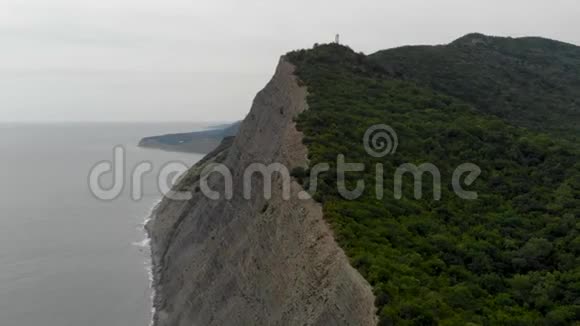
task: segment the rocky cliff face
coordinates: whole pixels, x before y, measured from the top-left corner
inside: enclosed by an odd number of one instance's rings
[[[296,130],[293,118],[307,108],[306,98],[307,90],[299,86],[293,73],[294,67],[282,58],[273,78],[257,96],[250,111],[232,144],[221,146],[190,171],[177,187],[192,191],[193,199],[186,201],[173,201],[166,198],[159,206],[147,228],[152,241],[152,255],[154,266],[154,285],[156,290],[154,326],[229,325],[375,325],[376,321],[373,295],[370,286],[350,265],[344,253],[337,245],[328,226],[323,219],[321,206],[312,200],[299,200],[298,194],[302,189],[297,183],[291,182],[291,200],[282,199],[282,177],[275,173],[272,180],[272,197],[267,201],[263,195],[263,179],[254,177],[251,200],[243,199],[243,170],[249,165],[256,162],[268,164],[276,162],[291,168],[307,165],[307,151],[302,142],[302,135]],[[211,200],[202,195],[199,190],[199,170],[209,162],[221,162],[231,169],[233,176],[233,199]],[[209,186],[215,190],[224,190],[224,179],[214,173],[209,179]]]

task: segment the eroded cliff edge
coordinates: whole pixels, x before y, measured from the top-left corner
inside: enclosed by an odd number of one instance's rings
[[[282,58],[272,79],[256,97],[249,113],[232,143],[221,146],[190,171],[177,188],[191,190],[193,197],[187,201],[162,200],[147,228],[151,238],[154,269],[154,285],[156,290],[154,326],[226,325],[376,325],[373,293],[370,286],[350,264],[344,253],[337,245],[328,226],[323,219],[321,206],[313,200],[299,200],[297,193],[303,189],[296,182],[291,183],[291,200],[282,200],[282,179],[275,173],[272,182],[272,199],[266,200],[263,195],[262,178],[253,178],[252,197],[249,201],[243,198],[243,170],[252,163],[282,163],[290,169],[307,165],[307,151],[293,121],[294,117],[307,108],[306,98],[307,89],[299,86],[293,73],[294,67]],[[209,162],[220,162],[231,168],[233,175],[233,199],[210,200],[197,191],[199,180],[198,171]],[[215,173],[208,179],[211,189],[224,191],[224,179]]]

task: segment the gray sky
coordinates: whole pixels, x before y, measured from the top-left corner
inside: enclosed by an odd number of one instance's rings
[[[341,33],[342,41],[357,51],[369,53],[382,49],[409,44],[434,44],[447,43],[469,32],[506,36],[542,36],[580,44],[580,3],[576,0],[398,0],[355,1],[331,0],[256,1],[212,0],[205,1],[165,0],[1,0],[0,8],[0,121],[218,121],[240,119],[248,112],[253,97],[271,77],[279,56],[287,51],[333,40],[334,34]]]

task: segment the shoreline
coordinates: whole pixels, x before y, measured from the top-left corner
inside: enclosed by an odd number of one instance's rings
[[[159,260],[159,256],[155,252],[159,250],[155,246],[153,234],[154,223],[158,217],[158,212],[161,207],[166,201],[168,199],[163,193],[161,196],[153,204],[148,214],[143,221],[142,226],[145,233],[145,238],[142,242],[144,248],[148,249],[149,258],[146,262],[146,268],[149,278],[149,288],[151,292],[150,298],[151,312],[151,320],[148,326],[156,326],[159,320],[158,311],[160,297],[158,297],[159,292],[159,286],[160,272],[162,267]],[[182,182],[184,177],[190,172],[192,168],[196,166],[212,153],[210,153],[194,163],[188,170],[178,177],[172,185],[172,189]]]
[[[156,281],[155,283],[156,276],[154,270],[156,265],[153,253],[153,247],[152,240],[149,229],[149,224],[155,217],[157,210],[164,199],[164,195],[161,198],[155,201],[151,208],[142,225],[146,237],[143,241],[144,246],[148,251],[149,259],[145,262],[146,270],[148,274],[149,284],[149,288],[151,292],[150,296],[151,314],[151,318],[149,326],[155,326],[156,308],[155,302],[157,293],[156,286]]]

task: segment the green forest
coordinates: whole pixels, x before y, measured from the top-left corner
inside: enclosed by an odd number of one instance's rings
[[[486,77],[471,79],[483,59],[464,55],[462,65],[444,71],[450,72],[441,78],[428,51],[415,50],[409,65],[404,65],[407,52],[380,53],[368,56],[336,43],[288,53],[285,57],[295,65],[300,84],[307,87],[309,108],[295,120],[309,151],[309,166],[329,162],[331,170],[322,174],[313,197],[323,205],[324,215],[353,265],[373,287],[380,325],[575,325],[580,319],[580,169],[576,129],[580,123],[566,96],[577,99],[575,93],[567,94],[564,86],[550,84],[559,72],[545,68],[553,74],[545,85],[534,80],[520,87],[512,86],[503,93],[505,76],[492,76],[502,69],[488,70]],[[393,172],[403,163],[432,163],[440,169],[442,198],[435,201],[431,177],[425,174],[422,199],[413,198],[413,175],[404,175],[402,199],[394,199]],[[387,124],[397,132],[399,145],[395,153],[379,158],[368,155],[363,145],[364,132],[375,124]],[[365,171],[347,173],[346,184],[352,190],[361,179],[367,185],[361,197],[355,200],[346,200],[337,192],[336,157],[344,154],[347,162],[365,163]],[[477,200],[460,199],[453,191],[451,177],[456,167],[467,162],[478,165],[482,172],[475,182],[465,188],[478,194]],[[375,166],[378,162],[384,165],[384,197],[378,200],[375,191]],[[307,170],[292,172],[306,188],[309,182]],[[528,99],[537,97],[545,100],[526,112]],[[551,111],[543,128],[539,120],[543,109]],[[510,96],[510,102],[489,97],[488,91],[500,97]],[[470,93],[472,89],[489,90],[481,94]],[[554,92],[552,87],[561,87],[561,93]],[[519,53],[519,61],[528,62]],[[462,67],[469,71],[462,77]],[[502,103],[509,103],[504,113]]]

